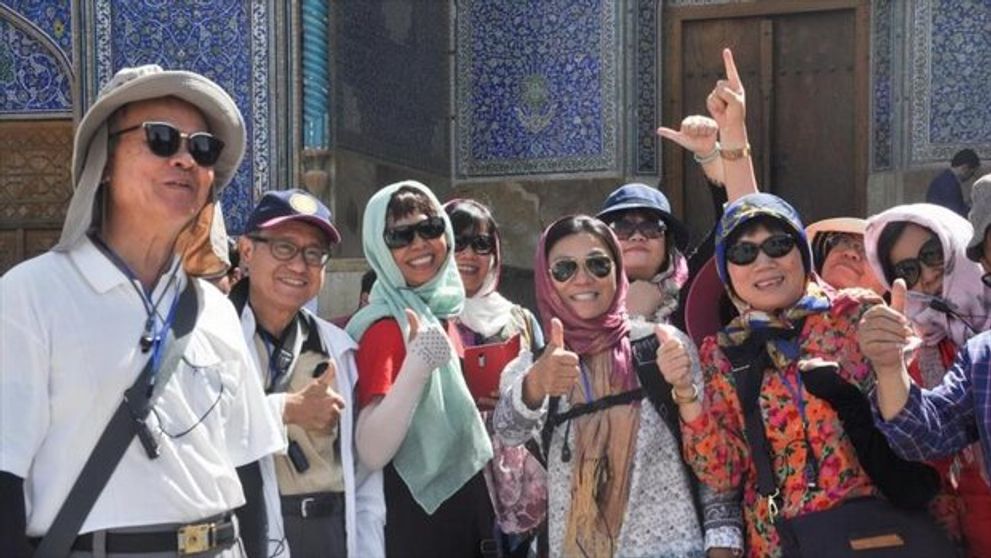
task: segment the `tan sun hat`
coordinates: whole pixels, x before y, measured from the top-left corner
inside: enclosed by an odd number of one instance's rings
[[[969,220],[974,230],[972,238],[967,246],[966,253],[967,257],[973,261],[979,262],[983,255],[983,244],[987,229],[991,224],[991,174],[987,174],[976,180],[972,187],[971,197],[972,205],[969,215]]]
[[[815,235],[821,232],[837,232],[864,235],[866,227],[866,220],[858,218],[846,217],[839,217],[821,220],[811,224],[806,227],[806,233],[810,242],[813,242]]]
[[[246,136],[244,120],[235,102],[223,88],[204,76],[188,71],[166,71],[156,64],[129,68],[121,68],[101,90],[96,100],[83,117],[76,131],[73,154],[72,175],[74,190],[60,240],[54,250],[67,250],[82,238],[92,221],[93,204],[107,159],[107,121],[113,113],[123,106],[134,102],[170,96],[184,100],[199,109],[206,121],[210,132],[225,144],[215,166],[214,194],[218,193],[230,182],[244,155]]]

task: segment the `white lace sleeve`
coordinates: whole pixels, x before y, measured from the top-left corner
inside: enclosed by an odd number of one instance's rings
[[[524,350],[504,368],[501,380],[501,396],[493,414],[493,426],[495,433],[505,444],[513,446],[522,444],[539,433],[546,415],[548,398],[545,397],[538,409],[531,409],[522,401],[523,381],[533,362],[533,357],[530,351]]]

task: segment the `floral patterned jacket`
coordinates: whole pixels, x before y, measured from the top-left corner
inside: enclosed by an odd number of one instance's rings
[[[766,369],[760,391],[759,401],[776,479],[781,492],[780,513],[786,518],[830,508],[847,499],[876,493],[873,484],[858,462],[855,451],[836,414],[828,403],[808,393],[801,384],[797,362],[792,362],[786,370]],[[744,421],[730,362],[718,346],[715,335],[704,339],[700,352],[704,381],[703,415],[691,423],[682,423],[684,455],[702,481],[721,492],[742,488],[747,554],[754,557],[780,557],[779,541],[766,502],[757,492],[756,472],[744,434]],[[801,360],[816,358],[839,363],[841,377],[867,392],[874,386],[870,364],[860,351],[856,335],[856,327],[863,313],[871,306],[880,302],[880,298],[865,291],[851,290],[835,294],[829,311],[807,317],[799,339]],[[805,423],[815,458],[819,465],[818,488],[808,488],[806,480]],[[799,401],[804,405],[804,420]]]

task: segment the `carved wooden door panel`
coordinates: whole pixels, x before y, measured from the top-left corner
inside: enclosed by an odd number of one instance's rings
[[[72,146],[72,120],[45,120],[41,121],[0,121],[0,274],[4,273],[19,262],[47,251],[58,239],[72,192],[70,181]]]
[[[743,4],[669,9],[665,81],[665,125],[672,126],[684,115],[705,113],[705,98],[724,73],[720,52],[725,45],[731,47],[747,91],[747,125],[760,189],[780,195],[796,206],[806,223],[836,215],[862,216],[866,206],[866,174],[868,106],[868,6],[860,0],[768,1]],[[697,239],[712,227],[712,205],[701,171],[687,152],[669,143],[665,147],[664,182],[674,206],[681,211]]]

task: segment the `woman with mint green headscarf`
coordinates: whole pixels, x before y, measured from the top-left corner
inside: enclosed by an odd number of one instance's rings
[[[359,406],[355,444],[360,460],[371,469],[384,469],[386,504],[386,551],[389,556],[481,557],[496,546],[492,539],[493,513],[482,470],[492,455],[491,444],[462,374],[456,343],[458,334],[448,335],[449,321],[461,312],[466,295],[453,256],[453,229],[438,200],[426,186],[410,180],[386,186],[370,198],[363,219],[363,246],[365,255],[378,278],[371,291],[368,305],[353,316],[346,329],[359,343],[357,362],[359,373],[357,401]]]

